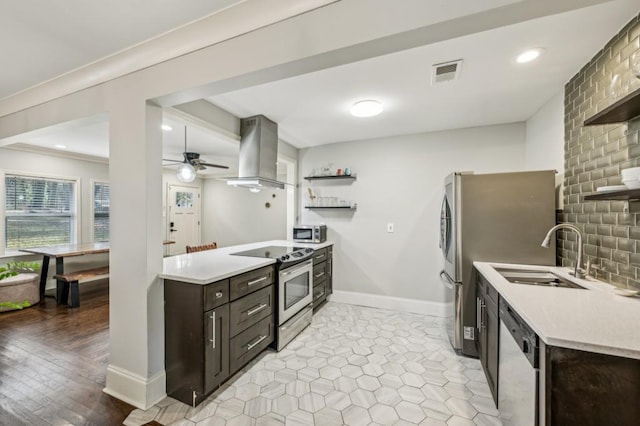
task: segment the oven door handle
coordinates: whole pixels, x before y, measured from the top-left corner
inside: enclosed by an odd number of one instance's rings
[[[304,270],[312,266],[312,262],[313,261],[309,260],[302,263],[300,267],[298,267],[294,269],[281,271],[282,276],[288,276]]]

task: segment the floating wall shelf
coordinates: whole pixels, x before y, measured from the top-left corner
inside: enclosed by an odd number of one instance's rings
[[[584,126],[620,123],[628,121],[636,117],[640,116],[640,89],[638,89],[596,114],[584,121]]]
[[[303,178],[310,181],[315,180],[334,180],[347,179],[356,180],[357,178],[356,176],[350,175],[329,175],[325,176],[308,176]]]
[[[612,200],[635,201],[640,201],[640,189],[626,189],[624,190],[601,192],[592,194],[584,196],[584,200]]]
[[[583,196],[585,201],[603,201],[607,200],[620,201],[629,201],[629,211],[632,213],[640,212],[640,189],[625,189],[627,190],[611,191],[591,194]]]
[[[315,209],[332,209],[351,210],[356,210],[356,207],[354,206],[328,206],[324,207],[318,206],[305,206],[305,208],[314,210]]]

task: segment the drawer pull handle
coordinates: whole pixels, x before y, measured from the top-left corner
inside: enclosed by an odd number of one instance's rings
[[[221,292],[216,292],[215,295],[216,298],[218,299],[223,297],[223,293]]]
[[[320,259],[326,256],[324,255],[326,254],[322,254],[317,256],[316,255],[315,259]]]
[[[268,306],[268,304],[262,304],[257,307],[253,309],[247,311],[247,316],[250,316],[262,310]]]
[[[325,294],[325,292],[323,291],[317,295],[317,298],[320,298],[324,296]]]
[[[263,281],[265,281],[267,278],[267,276],[265,276],[258,279],[251,281],[250,280],[247,284],[247,286],[251,286]]]
[[[267,338],[267,336],[266,335],[262,335],[253,343],[247,345],[247,351],[249,351],[252,349]]]
[[[320,272],[322,273],[317,274],[313,277],[318,278],[319,278],[323,276],[324,274],[325,276],[325,272]]]
[[[216,347],[216,327],[215,312],[209,317],[212,321],[212,337],[213,338],[209,339],[213,349],[217,348]]]

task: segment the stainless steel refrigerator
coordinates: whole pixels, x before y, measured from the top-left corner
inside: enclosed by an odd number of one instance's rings
[[[444,269],[441,273],[442,282],[446,285],[453,301],[453,306],[447,331],[454,350],[467,356],[478,356],[475,341],[477,337],[476,316],[476,289],[473,261],[486,261],[541,265],[555,265],[555,244],[549,248],[541,248],[541,243],[549,229],[556,224],[555,211],[555,170],[540,171],[485,174],[475,174],[471,172],[455,172],[445,178],[445,191],[440,220],[440,244],[444,257]]]

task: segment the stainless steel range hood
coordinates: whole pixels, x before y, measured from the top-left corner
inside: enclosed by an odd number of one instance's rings
[[[278,143],[277,124],[262,115],[258,115],[241,119],[239,163],[239,176],[235,178],[227,178],[227,184],[257,190],[265,188],[284,188],[285,183],[277,180],[277,165]]]

